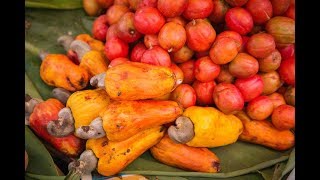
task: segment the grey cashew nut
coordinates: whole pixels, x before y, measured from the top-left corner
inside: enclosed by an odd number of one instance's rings
[[[68,168],[69,171],[73,171],[73,173],[78,174],[82,176],[91,176],[91,172],[94,171],[97,166],[98,160],[92,150],[85,150],[80,156],[80,158],[76,161],[69,163]]]
[[[74,51],[77,55],[79,58],[80,63],[83,57],[87,52],[91,51],[91,47],[86,43],[80,40],[74,40],[70,45],[70,49]]]
[[[60,36],[57,40],[58,44],[62,45],[64,47],[65,51],[68,51],[72,42],[74,41],[74,38],[72,36],[68,35],[64,35]]]
[[[39,52],[39,56],[40,58],[42,62],[49,53],[43,50],[42,50]]]
[[[89,126],[82,126],[76,129],[75,134],[75,136],[80,137],[78,138],[85,139],[100,138],[105,136],[106,134],[103,128],[103,122],[101,117],[98,117],[91,122]]]
[[[43,102],[43,100],[35,98],[32,98],[30,95],[26,94],[25,95],[25,125],[29,125],[29,118],[33,111],[35,106],[41,102]]]
[[[181,143],[183,144],[188,142],[193,139],[194,135],[195,136],[193,123],[192,122],[188,117],[184,116],[181,116],[177,118],[175,122],[176,126],[172,125],[168,128],[168,134],[171,140],[172,140],[177,143]]]
[[[66,108],[61,109],[58,114],[58,120],[50,121],[47,126],[47,130],[50,135],[57,137],[64,137],[69,135],[74,132],[74,121],[70,108],[64,107]]]
[[[65,105],[68,99],[71,94],[69,91],[63,88],[54,88],[52,91],[52,96],[57,99],[62,103]]]
[[[100,73],[102,74],[98,74],[94,76],[90,79],[90,84],[95,87],[100,88],[105,88],[105,81],[106,73]]]

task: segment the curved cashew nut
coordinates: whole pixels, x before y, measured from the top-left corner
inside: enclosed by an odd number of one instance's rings
[[[103,122],[101,117],[98,117],[91,122],[89,126],[82,126],[76,129],[75,134],[78,137],[83,139],[100,138],[105,136],[106,134],[103,128]]]
[[[63,88],[54,88],[52,91],[52,96],[57,99],[65,105],[68,99],[71,94],[69,91]]]
[[[70,108],[64,107],[66,108],[61,109],[58,114],[58,120],[50,121],[47,125],[47,130],[50,135],[57,137],[64,137],[74,132],[74,121]]]
[[[95,87],[100,88],[105,88],[105,81],[106,73],[100,73],[102,74],[98,74],[94,76],[90,79],[90,84]]]
[[[169,127],[168,132],[170,139],[177,143],[186,143],[193,139],[194,135],[195,136],[193,123],[192,122],[189,118],[184,116],[181,116],[177,118],[175,122],[176,126],[172,125]]]
[[[74,171],[74,173],[79,174],[82,176],[91,176],[91,172],[94,171],[97,166],[98,160],[92,150],[85,150],[80,156],[80,158],[76,161],[69,163],[68,168],[69,171]]]
[[[62,45],[64,47],[65,51],[68,51],[72,42],[74,41],[74,38],[72,36],[68,35],[64,35],[60,36],[57,40],[58,44]]]
[[[74,53],[75,51],[78,57],[79,57],[79,61],[81,62],[82,57],[88,52],[91,50],[91,47],[86,43],[80,40],[74,40],[70,45],[70,49],[74,51]]]

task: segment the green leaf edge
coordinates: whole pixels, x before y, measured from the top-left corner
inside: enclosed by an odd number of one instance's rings
[[[60,1],[60,3],[56,1],[56,2],[42,0],[41,2],[37,1],[27,0],[25,2],[25,7],[32,8],[36,8],[53,9],[58,9],[67,10],[78,9],[83,7],[82,4],[82,0],[72,0]]]
[[[295,147],[291,152],[289,156],[289,159],[284,170],[283,170],[282,174],[280,178],[281,179],[287,174],[292,171],[295,167]]]

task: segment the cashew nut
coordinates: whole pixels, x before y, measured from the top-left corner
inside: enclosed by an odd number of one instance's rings
[[[57,137],[64,137],[74,132],[74,120],[70,109],[66,107],[62,109],[61,109],[58,114],[58,120],[50,121],[47,126],[47,130],[50,135]]]
[[[74,41],[74,38],[72,36],[68,35],[64,35],[60,36],[57,40],[58,44],[62,45],[64,47],[65,51],[68,51],[72,42]]]
[[[101,117],[98,117],[91,122],[89,126],[82,126],[76,129],[75,134],[78,137],[83,139],[100,138],[105,136],[106,134],[103,128],[103,122]]]
[[[77,174],[82,176],[81,180],[82,179],[87,178],[92,178],[91,174],[92,170],[93,172],[97,166],[98,160],[92,150],[85,150],[80,156],[80,158],[76,161],[71,162],[68,166],[68,169],[70,172],[74,172],[71,174]]]
[[[95,87],[100,88],[105,88],[105,81],[106,73],[100,73],[102,74],[98,74],[94,76],[90,79],[90,84]]]
[[[39,53],[39,56],[41,60],[44,60],[45,58],[49,53],[43,50],[42,49]]]
[[[71,94],[69,91],[63,88],[54,88],[52,91],[52,96],[57,99],[62,103],[65,105],[68,99]]]
[[[34,109],[35,106],[41,102],[43,102],[43,100],[35,98],[30,97],[30,95],[26,94],[25,95],[25,125],[29,125],[29,118]]]
[[[172,125],[169,127],[168,132],[170,139],[177,143],[181,143],[183,144],[188,142],[193,139],[194,135],[195,136],[193,123],[192,122],[189,118],[184,116],[181,116],[177,118],[175,122],[176,126]]]
[[[85,54],[91,50],[91,47],[86,43],[80,40],[74,40],[70,45],[70,49],[74,51],[74,53],[75,51],[78,57],[79,57],[79,61],[81,62],[82,58]]]

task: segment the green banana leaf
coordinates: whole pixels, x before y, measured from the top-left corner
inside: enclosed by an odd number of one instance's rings
[[[210,149],[221,159],[221,173],[209,173],[189,172],[176,168],[165,165],[155,160],[148,151],[142,155],[127,167],[119,174],[140,174],[152,179],[164,180],[171,179],[182,180],[189,179],[187,180],[204,179],[202,180],[224,178],[237,180],[252,179],[280,179],[288,174],[294,167],[294,150],[281,151],[277,151],[258,145],[238,141],[231,145]],[[94,18],[86,16],[82,9],[70,10],[58,10],[42,9],[26,8],[25,15],[25,19],[28,26],[26,27],[25,52],[25,69],[26,77],[30,79],[26,84],[26,88],[30,88],[29,84],[35,85],[28,91],[35,91],[32,93],[40,95],[43,100],[48,99],[51,95],[52,88],[45,84],[41,79],[39,75],[39,69],[41,61],[38,55],[39,51],[44,50],[50,53],[65,53],[64,49],[55,43],[58,37],[65,34],[71,34],[75,36],[82,33],[87,33],[91,34],[91,28]],[[27,173],[26,176],[32,177],[36,179],[47,179],[47,174],[32,175]],[[96,180],[105,178],[94,172],[94,178]],[[56,179],[57,175],[53,175],[51,179]]]

